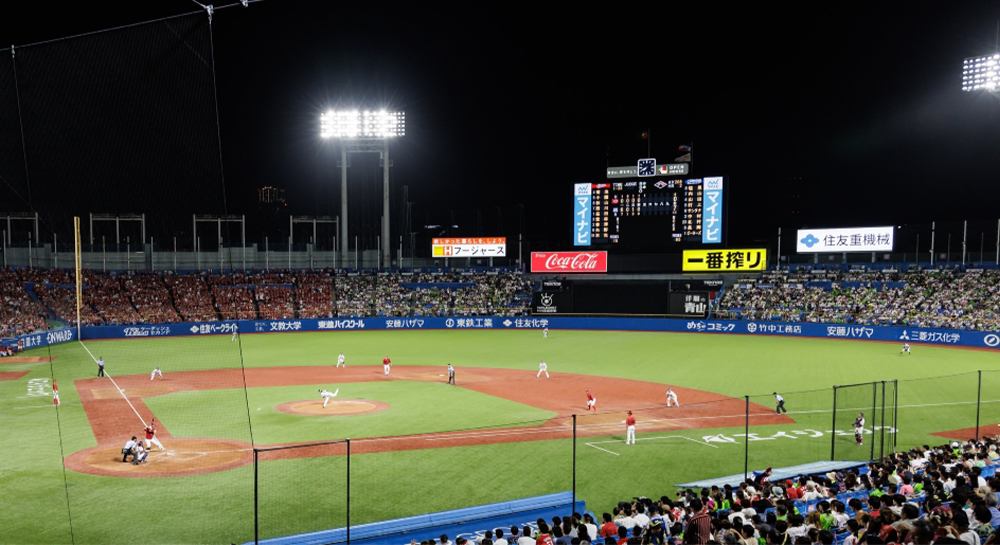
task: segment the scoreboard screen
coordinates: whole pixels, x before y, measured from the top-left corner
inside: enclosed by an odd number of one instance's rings
[[[708,178],[674,179],[653,177],[649,178],[610,181],[606,183],[576,184],[575,190],[574,244],[578,246],[607,245],[624,249],[646,250],[663,249],[679,245],[722,244],[723,200],[723,181],[722,177]]]

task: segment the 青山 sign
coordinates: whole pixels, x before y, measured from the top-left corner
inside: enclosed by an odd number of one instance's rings
[[[892,226],[881,227],[842,228],[834,229],[800,229],[797,233],[797,243],[796,252],[801,253],[831,253],[854,252],[889,252],[893,251],[894,231]]]
[[[432,256],[436,258],[444,257],[450,258],[506,257],[506,237],[493,237],[491,238],[432,238]]]
[[[760,271],[766,269],[766,249],[730,249],[726,250],[684,250],[682,268],[683,272],[731,272]]]
[[[593,252],[531,252],[531,273],[607,273],[607,251],[595,251]]]

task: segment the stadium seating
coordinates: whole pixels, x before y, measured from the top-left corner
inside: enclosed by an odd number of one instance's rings
[[[357,317],[456,316],[478,315],[508,316],[526,314],[531,297],[531,283],[516,272],[496,273],[451,273],[407,275],[396,273],[350,274],[329,270],[300,271],[276,270],[219,274],[148,272],[109,273],[93,271],[84,271],[81,323],[85,325],[115,325],[251,319],[325,318],[336,316]],[[66,324],[76,324],[75,279],[73,272],[58,269],[1,269],[0,294],[6,302],[0,310],[0,330],[5,337],[47,328],[45,318],[52,317]]]

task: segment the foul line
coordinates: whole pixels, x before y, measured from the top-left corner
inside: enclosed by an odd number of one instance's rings
[[[110,375],[105,370],[104,374],[112,383],[129,406],[140,420],[145,428],[147,424],[129,400],[125,394]],[[92,359],[97,363],[97,360],[82,341],[82,339],[78,341]]]

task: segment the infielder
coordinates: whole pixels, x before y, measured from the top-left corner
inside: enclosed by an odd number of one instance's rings
[[[318,391],[321,396],[324,399],[323,406],[324,409],[327,405],[328,401],[333,397],[336,397],[339,392],[339,388],[334,392],[332,393],[327,390],[323,389],[319,389]]]
[[[153,377],[158,377],[162,380],[163,376],[161,371],[159,367],[158,366],[151,372],[150,381],[151,381],[155,378]]]
[[[775,398],[777,403],[776,408],[776,414],[782,414],[782,412],[788,413],[784,406],[784,398],[780,395],[773,391],[773,395]]]
[[[145,436],[145,446],[147,451],[151,448],[151,444],[155,444],[162,452],[164,448],[160,441],[155,437],[156,430],[155,419],[154,417],[149,424],[144,428]]]
[[[626,425],[626,444],[635,444],[635,426],[636,420],[632,414],[632,410],[627,412]]]
[[[854,422],[856,445],[863,445],[863,431],[865,423],[865,420],[862,413],[859,412],[858,416]]]
[[[911,354],[910,350],[910,346],[908,343],[904,343],[900,352],[900,355],[904,354]]]
[[[678,399],[676,393],[672,391],[672,389],[668,387],[668,389],[666,392],[666,405],[668,408],[672,406],[679,407]]]
[[[596,397],[592,394],[590,389],[586,389],[587,399],[587,409],[596,412]]]
[[[343,353],[344,352],[341,352],[338,357],[336,367],[338,368],[342,366],[346,369],[345,357]]]
[[[455,370],[453,366],[449,363],[447,367],[448,375],[448,383],[452,385],[456,385],[456,379]]]
[[[385,375],[389,375],[390,373],[391,361],[387,355],[386,355],[383,360],[384,373]]]
[[[535,378],[539,378],[543,372],[546,376],[546,378],[549,378],[549,374],[547,371],[547,364],[543,361],[541,361],[539,365],[539,370]]]

